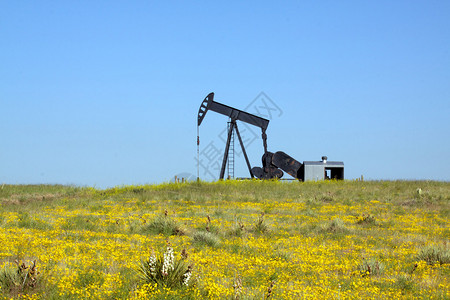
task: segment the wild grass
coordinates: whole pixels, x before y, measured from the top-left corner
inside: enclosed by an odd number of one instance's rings
[[[385,268],[383,263],[376,259],[372,258],[370,259],[364,259],[362,263],[358,266],[358,269],[361,274],[361,276],[378,276],[382,274],[383,274]]]
[[[205,245],[211,247],[216,247],[219,245],[220,241],[219,237],[215,234],[207,231],[195,231],[192,237],[193,243],[194,245],[199,246]]]
[[[177,221],[168,216],[166,209],[164,216],[158,216],[150,221],[148,225],[144,227],[143,233],[162,234],[166,236],[175,235],[184,235],[184,232],[180,225]]]
[[[427,264],[432,265],[439,264],[441,265],[446,264],[450,264],[450,248],[449,244],[445,243],[447,244],[437,245],[433,244],[429,245],[426,246],[421,249],[417,257],[417,260],[422,260],[426,262]]]
[[[20,262],[16,260],[13,265],[5,263],[3,267],[0,271],[0,283],[1,291],[5,291],[9,294],[15,294],[26,293],[31,291],[37,287],[38,283],[37,279],[39,274],[36,267],[36,261],[31,262],[28,266],[25,262]]]
[[[136,186],[125,186],[102,190],[92,188],[55,185],[2,185],[0,192],[0,298],[69,299],[233,299],[353,299],[357,298],[400,299],[450,299],[450,281],[449,242],[450,236],[450,183],[427,181],[346,181],[298,182],[258,181],[225,181],[211,183],[199,182]],[[174,253],[173,268],[168,273],[163,267],[169,242]],[[32,262],[36,263],[35,281],[24,271],[18,271],[16,261],[25,263],[28,271]],[[188,272],[193,285],[182,285]],[[190,254],[187,260],[181,258],[183,251]]]

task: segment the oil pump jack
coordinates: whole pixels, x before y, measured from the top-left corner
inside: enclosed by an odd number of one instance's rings
[[[322,161],[318,162],[304,162],[303,164],[299,162],[285,153],[280,151],[274,153],[267,151],[267,137],[266,130],[269,124],[269,120],[223,104],[218,102],[214,101],[214,93],[211,93],[206,96],[201,105],[198,112],[198,127],[200,126],[208,110],[230,117],[230,125],[228,129],[226,146],[221,168],[219,179],[223,179],[224,177],[233,131],[235,131],[239,141],[251,178],[256,177],[260,179],[265,179],[280,178],[284,175],[283,170],[291,176],[300,180],[314,180],[330,178],[343,179],[343,162],[333,162],[327,161],[326,155],[322,157]],[[237,124],[237,120],[261,128],[264,151],[262,158],[262,163],[263,167],[251,167]],[[196,142],[199,144],[199,137]]]

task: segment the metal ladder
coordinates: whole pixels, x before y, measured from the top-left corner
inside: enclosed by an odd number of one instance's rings
[[[229,152],[228,156],[227,169],[227,174],[229,179],[234,179],[234,171],[235,155],[234,148],[235,134],[235,130],[233,130],[231,136]],[[227,129],[227,131],[229,131],[231,122],[228,122]]]

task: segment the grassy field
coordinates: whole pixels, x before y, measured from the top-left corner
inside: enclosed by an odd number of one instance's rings
[[[0,298],[33,299],[417,299],[450,299],[450,183],[421,181],[388,181],[370,182],[352,181],[292,182],[260,181],[225,181],[212,183],[180,183],[156,185],[119,187],[105,190],[55,185],[4,185],[0,186]]]

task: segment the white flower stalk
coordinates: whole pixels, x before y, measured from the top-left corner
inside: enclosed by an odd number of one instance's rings
[[[162,273],[163,276],[167,276],[169,272],[169,271],[173,270],[174,264],[174,258],[173,249],[169,246],[163,256],[163,260]]]
[[[155,254],[152,254],[149,258],[148,262],[150,269],[150,274],[153,276],[157,275],[156,274],[156,258]]]
[[[192,273],[191,266],[189,266],[187,270],[183,275],[183,282],[182,284],[186,286],[187,286],[191,277]]]

